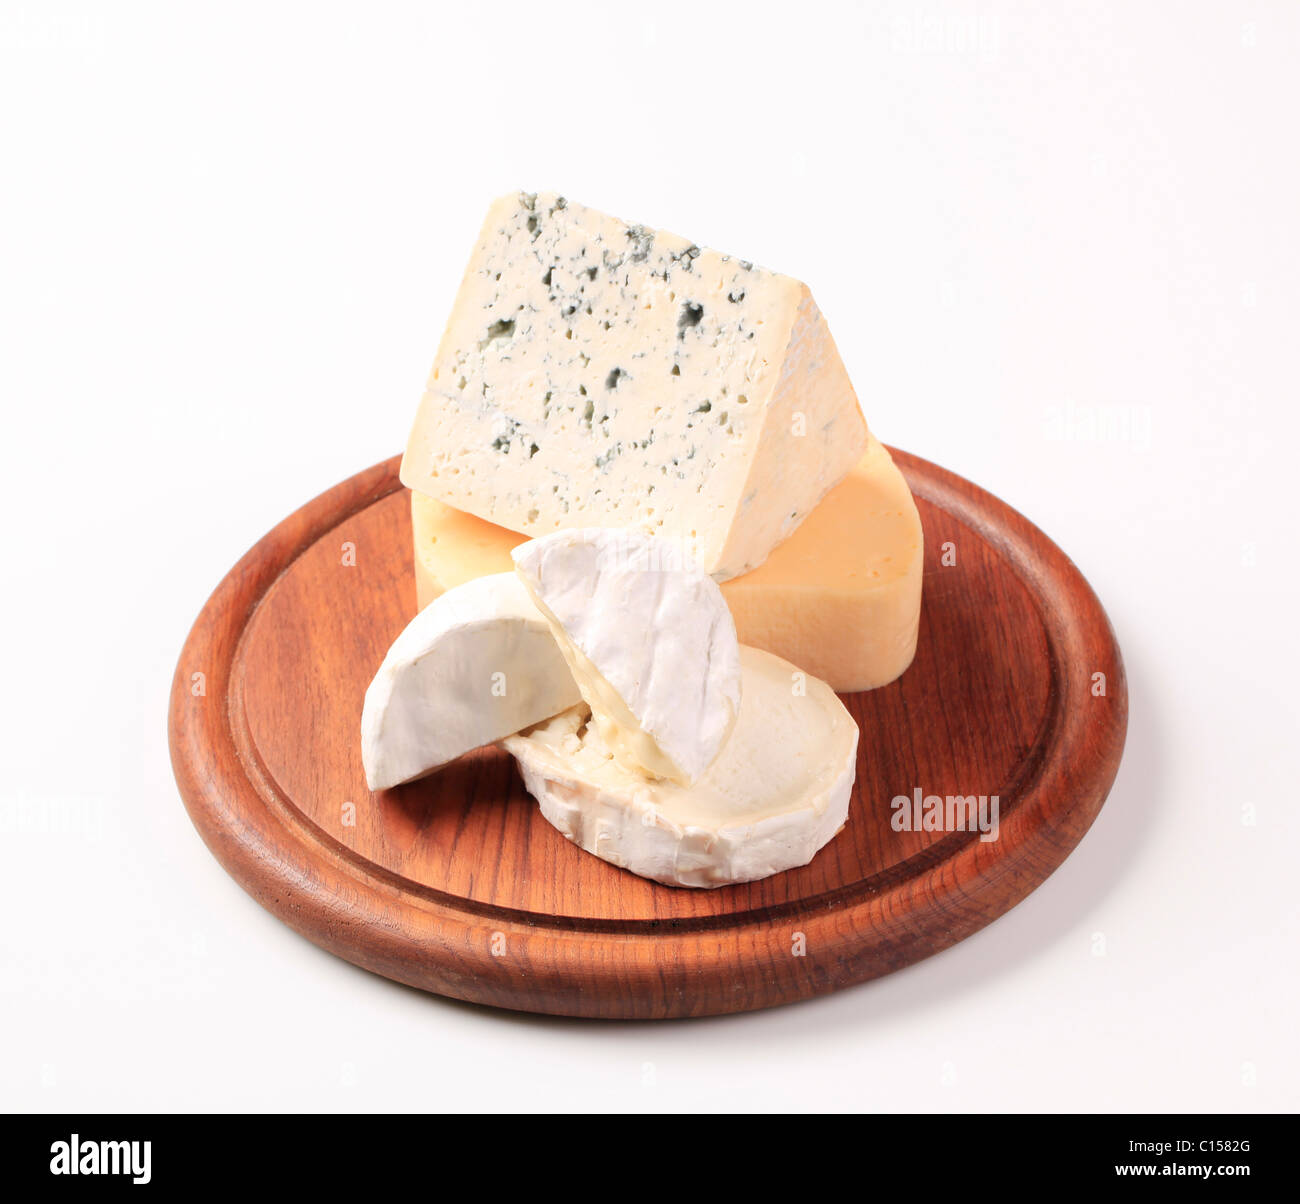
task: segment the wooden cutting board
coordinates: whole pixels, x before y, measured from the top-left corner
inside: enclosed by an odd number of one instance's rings
[[[358,740],[363,693],[387,648],[415,611],[408,495],[398,481],[396,458],[360,473],[307,504],[270,532],[225,577],[199,616],[179,658],[170,704],[170,750],[180,793],[201,836],[229,873],[259,902],[313,942],[371,971],[440,994],[512,1009],[601,1018],[684,1017],[762,1008],[840,989],[908,965],[969,936],[1023,899],[1058,866],[1093,823],[1116,773],[1126,730],[1127,696],[1121,656],[1101,604],[1068,558],[1027,520],[984,491],[933,464],[894,451],[919,505],[925,536],[924,597],[917,657],[901,680],[877,691],[842,696],[861,728],[858,774],[846,827],[808,866],[758,882],[709,891],[662,887],[581,852],[545,822],[505,752],[485,748],[423,781],[372,795],[365,785]],[[891,799],[926,794],[999,796],[997,840],[981,840],[979,832],[894,830]]]

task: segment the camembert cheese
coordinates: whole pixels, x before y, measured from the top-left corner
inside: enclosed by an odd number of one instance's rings
[[[742,699],[735,729],[708,771],[690,787],[664,780],[650,781],[618,765],[582,704],[501,743],[517,760],[525,785],[539,802],[544,817],[570,840],[588,852],[645,877],[680,887],[713,887],[753,880],[808,863],[845,823],[856,770],[858,726],[829,687],[782,660],[757,649],[741,647]]]
[[[366,693],[361,724],[363,766],[371,790],[385,789],[418,778],[478,747],[489,744],[577,703],[581,697],[547,625],[514,571],[477,578],[443,594],[411,621],[391,646]]]
[[[631,772],[690,785],[708,768],[731,732],[740,704],[741,681],[736,627],[717,584],[670,541],[632,530],[590,528],[560,531],[522,544],[512,552],[516,570],[547,621],[604,741],[616,761]]]

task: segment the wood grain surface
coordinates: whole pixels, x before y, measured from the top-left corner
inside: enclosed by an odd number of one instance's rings
[[[703,892],[654,884],[585,854],[545,823],[506,753],[486,748],[420,782],[372,795],[365,786],[358,740],[363,693],[390,643],[415,612],[409,508],[394,459],[360,473],[303,507],[259,542],[224,579],[197,619],[176,667],[169,726],[173,765],[182,797],[203,839],[244,890],[310,940],[369,970],[440,994],[513,1009],[602,1018],[671,1018],[731,1012],[785,1003],[855,984],[917,961],[970,935],[1018,903],[1061,862],[1093,822],[1114,777],[1123,747],[1128,702],[1121,656],[1101,605],[1067,557],[1028,521],[984,491],[923,460],[894,451],[920,507],[927,548],[917,660],[900,681],[877,691],[842,696],[862,729],[858,770],[847,826],[808,866],[757,882]],[[919,788],[927,795],[998,795],[1001,821],[995,842],[970,832],[894,831],[890,800]]]

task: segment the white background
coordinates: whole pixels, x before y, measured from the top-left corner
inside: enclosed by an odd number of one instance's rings
[[[939,6],[759,3],[494,3],[453,5],[0,5],[0,381],[3,524],[0,870],[3,1026],[0,1105],[12,1109],[1276,1109],[1300,1106],[1297,1026],[1296,565],[1300,8],[1290,3]],[[1074,557],[1108,607],[1130,670],[1131,723],[1120,777],[1095,827],[1061,870],[1019,908],[959,947],[880,982],[770,1013],[659,1026],[551,1021],[459,1005],[387,983],[315,949],[244,896],[201,845],[174,790],[164,735],[170,674],[189,625],[224,571],[267,529],[321,490],[400,449],[480,216],[494,195],[541,187],[775,266],[811,282],[879,436],[971,477],[1027,514]]]

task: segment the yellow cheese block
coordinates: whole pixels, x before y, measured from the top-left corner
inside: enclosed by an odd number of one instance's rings
[[[916,646],[921,598],[923,538],[918,512],[906,483],[884,447],[872,437],[863,458],[761,566],[720,586],[735,619],[739,641],[785,658],[842,693],[877,688],[897,678],[910,665]],[[422,608],[446,590],[478,577],[512,570],[511,549],[528,538],[419,493],[411,493],[418,606]]]

